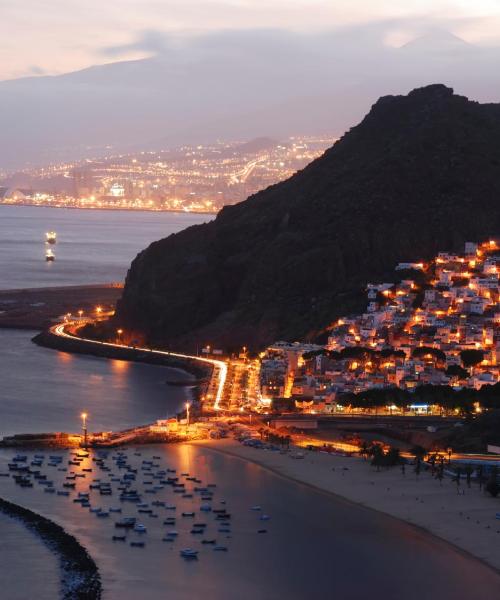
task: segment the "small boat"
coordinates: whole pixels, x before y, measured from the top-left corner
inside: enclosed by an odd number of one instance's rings
[[[133,528],[137,520],[133,517],[125,517],[119,521],[115,522],[115,527],[120,528]]]
[[[200,506],[200,510],[204,512],[210,512],[212,510],[210,505],[206,504],[204,504]]]
[[[265,521],[270,520],[270,516],[265,514],[264,514],[260,516],[260,520]]]
[[[214,539],[204,539],[200,542],[203,544],[215,544],[216,542],[216,540]]]
[[[257,532],[257,533],[262,534],[267,533],[267,530],[265,529],[259,529]]]
[[[204,533],[204,528],[193,528],[190,532],[191,534],[196,535],[200,534],[200,535]]]
[[[138,533],[145,533],[147,532],[147,528],[142,524],[138,523],[134,525],[134,531]]]
[[[252,511],[259,511],[261,510],[261,506],[257,505],[253,506],[251,508]]]
[[[194,517],[195,515],[195,513],[193,512],[182,512],[182,517]]]
[[[215,551],[220,551],[225,552],[229,549],[225,546],[219,545],[215,545],[213,549]]]
[[[168,504],[165,506],[166,510],[176,510],[176,506],[171,504]]]
[[[113,535],[112,538],[113,541],[124,541],[126,540],[126,536],[124,534],[123,536],[117,535]]]
[[[130,544],[131,547],[143,547],[145,546],[145,542],[141,541],[131,541]]]
[[[198,555],[198,551],[188,548],[180,551],[180,555],[184,558],[189,559],[196,559]]]
[[[47,249],[45,254],[45,258],[46,262],[53,262],[55,259],[55,255],[52,250],[48,249]],[[75,464],[73,463],[72,463],[70,464]]]
[[[57,495],[60,496],[68,496],[70,495],[68,491],[57,491]]]
[[[55,231],[50,231],[45,234],[46,243],[53,244],[55,244],[57,240],[57,235]]]

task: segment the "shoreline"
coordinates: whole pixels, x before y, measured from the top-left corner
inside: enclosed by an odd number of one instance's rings
[[[402,482],[412,489],[395,496],[404,487],[394,490],[386,484],[394,485],[395,480],[402,480],[397,468],[376,472],[368,462],[358,457],[344,457],[314,452],[304,452],[304,459],[292,459],[289,455],[246,447],[233,439],[192,441],[188,443],[252,463],[278,476],[343,502],[361,507],[403,522],[450,546],[466,557],[481,562],[500,576],[500,557],[495,546],[500,540],[500,522],[495,521],[495,511],[500,511],[500,503],[497,499],[478,494],[460,495],[455,492],[455,486],[447,479],[442,486],[427,477],[425,472],[420,476],[423,480],[417,481],[410,473]],[[443,514],[445,498],[449,501],[455,499],[464,500],[459,510],[449,502],[450,511]],[[491,523],[484,525],[488,510],[491,514]],[[369,481],[370,477],[383,479],[379,482]],[[474,514],[475,521],[471,521],[467,512]],[[423,496],[414,496],[414,487]],[[326,479],[326,474],[334,476],[330,480]]]
[[[196,379],[204,381],[211,376],[211,368],[204,368],[190,360],[171,356],[160,356],[144,350],[133,349],[126,346],[97,345],[82,339],[67,338],[55,335],[46,330],[37,334],[32,340],[37,345],[51,349],[76,354],[90,355],[102,358],[116,359],[167,367],[187,374],[194,377],[193,386],[197,388],[204,384],[196,383]]]
[[[84,311],[85,315],[94,314],[95,306],[100,306],[107,313],[114,308],[123,288],[123,284],[118,282],[101,283],[61,286],[8,289],[0,290],[0,328],[9,329],[28,329],[41,330],[49,326],[62,315],[75,310],[75,306]]]
[[[16,503],[0,498],[0,511],[7,516],[20,522],[28,529],[34,532],[46,547],[58,556],[61,573],[61,598],[68,600],[76,598],[86,598],[90,600],[99,600],[102,596],[102,586],[98,567],[88,552],[78,541],[75,537],[66,532],[64,528],[47,518]]]
[[[217,212],[191,211],[164,209],[150,208],[124,208],[102,207],[61,206],[53,205],[43,205],[27,203],[19,203],[0,203],[0,206],[15,207],[47,208],[52,209],[75,210],[82,210],[86,211],[90,210],[103,211],[130,212],[136,213],[140,212],[151,213],[169,213],[187,215],[191,214],[196,215],[206,215],[214,217],[219,213]]]

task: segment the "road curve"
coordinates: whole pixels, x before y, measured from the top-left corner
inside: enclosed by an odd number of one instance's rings
[[[106,346],[118,348],[128,348],[132,350],[137,350],[163,356],[168,356],[193,360],[212,365],[218,380],[217,385],[217,391],[215,397],[213,408],[220,411],[220,404],[222,397],[227,374],[227,365],[225,361],[166,351],[160,350],[152,350],[148,348],[127,346],[128,345],[99,341],[70,334],[65,331],[66,324],[62,323],[50,328],[51,333],[57,336],[83,341],[94,344],[97,346]]]

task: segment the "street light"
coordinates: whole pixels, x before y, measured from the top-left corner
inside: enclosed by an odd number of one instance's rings
[[[82,422],[82,426],[84,437],[84,448],[87,448],[88,443],[87,422],[87,418],[88,416],[86,412],[82,412],[84,413],[81,413]]]
[[[123,332],[123,330],[121,329],[117,329],[118,339],[119,343],[121,343],[121,336]]]
[[[78,314],[80,318],[81,318],[83,314],[83,310],[79,309],[81,310],[78,310]]]
[[[187,426],[189,426],[190,422],[190,406],[191,406],[189,402],[186,402],[185,406],[186,408],[186,416]]]
[[[96,310],[97,315],[100,315],[102,312],[102,308],[101,306],[97,306],[95,310]]]

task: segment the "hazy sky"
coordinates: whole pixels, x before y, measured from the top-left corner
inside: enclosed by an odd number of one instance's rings
[[[0,21],[3,27],[0,42],[0,80],[32,75],[63,73],[96,64],[151,55],[162,42],[163,35],[168,34],[169,43],[182,44],[183,38],[210,31],[273,28],[295,31],[334,30],[359,25],[384,24],[383,42],[389,45],[401,45],[433,28],[446,29],[472,43],[484,45],[500,45],[500,0],[193,0],[0,0]]]

